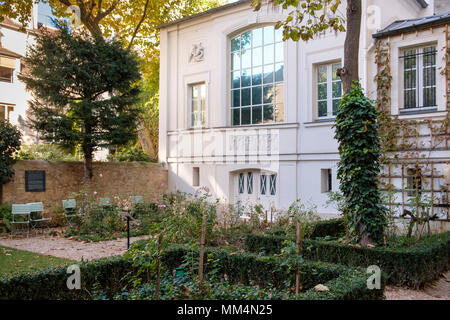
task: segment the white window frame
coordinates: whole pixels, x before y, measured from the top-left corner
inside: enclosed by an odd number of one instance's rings
[[[249,32],[251,33],[255,30],[274,26],[271,24],[266,24],[247,29],[231,36],[228,41],[229,50],[228,51],[228,65],[227,69],[228,77],[228,85],[229,105],[228,109],[229,117],[229,127],[270,125],[284,123],[286,120],[286,113],[287,109],[286,104],[286,47],[285,42],[274,37],[274,41],[269,43],[264,43],[255,47],[251,44],[250,50],[251,54],[251,64],[248,68],[243,68],[242,63],[242,56],[239,64],[239,68],[233,70],[233,53],[241,52],[242,48],[236,51],[232,51],[232,41],[238,37]],[[234,72],[238,72],[242,75],[244,70],[251,70],[250,74],[251,82],[250,86],[242,87],[242,82],[239,87],[234,88],[232,84]],[[264,63],[264,48],[271,45],[274,47],[274,63]],[[267,83],[264,82],[264,67],[274,66],[274,77],[273,82]],[[275,97],[272,102],[264,102],[264,87],[273,85],[273,93]],[[262,80],[261,84],[252,84],[253,76],[252,71],[257,68],[262,68]],[[254,65],[253,49],[262,49],[262,64]],[[262,107],[262,119],[260,123],[253,123],[253,109]],[[261,103],[253,104],[253,89],[261,86]],[[242,109],[250,108],[250,124],[242,124]],[[273,120],[264,120],[264,107],[273,106]],[[242,106],[242,90],[250,90],[250,104]],[[283,57],[282,61],[276,60],[276,55],[275,50],[277,44],[282,44],[283,48]],[[276,66],[281,64],[283,65],[283,78],[280,82],[276,80]],[[233,124],[233,114],[234,110],[239,110],[239,124]],[[233,97],[233,92],[239,92],[239,106],[234,106]],[[279,98],[275,87],[281,88],[281,97]]]
[[[190,109],[189,116],[189,120],[190,128],[205,128],[206,126],[207,94],[207,88],[205,82],[198,82],[200,83],[189,84],[189,106],[190,104],[189,111]],[[193,102],[194,101],[193,94],[194,87],[198,87],[199,93],[196,101],[198,106],[199,110],[193,111]],[[200,122],[194,123],[193,115],[200,113],[202,118]],[[201,91],[202,86],[204,89],[204,95],[202,98]]]
[[[333,67],[338,64],[340,69],[342,66],[342,61],[333,61],[335,62],[321,63],[317,64],[315,70],[315,88],[316,92],[315,97],[315,104],[316,108],[315,115],[316,119],[320,120],[325,119],[334,119],[337,117],[333,113],[333,101],[338,99],[333,96],[333,84],[339,82],[341,83],[341,96],[338,98],[342,100],[343,92],[342,81],[339,76],[335,81],[333,78]],[[322,66],[327,68],[327,82],[319,82],[319,70]],[[319,100],[319,85],[326,84],[327,86],[327,98]],[[319,116],[319,103],[324,101],[328,102],[327,103],[327,116]]]
[[[437,44],[432,43],[425,45],[420,45],[401,49],[401,58],[399,62],[401,65],[401,75],[402,79],[401,86],[402,103],[400,111],[427,110],[437,108],[438,104],[438,89],[437,84],[439,79],[438,74],[438,57]],[[434,47],[435,51],[435,64],[430,67],[435,67],[435,81],[434,85],[427,88],[435,88],[435,95],[434,99],[436,103],[434,106],[425,106],[424,101],[424,96],[423,92],[425,88],[424,85],[424,56],[423,52],[425,48]],[[415,50],[416,62],[415,71],[416,69],[416,78],[415,85],[416,92],[415,96],[416,102],[414,107],[405,107],[405,90],[405,57],[408,51]]]

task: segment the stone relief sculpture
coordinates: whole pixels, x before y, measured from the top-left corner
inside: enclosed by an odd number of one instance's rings
[[[201,43],[198,44],[194,44],[192,47],[189,60],[190,63],[200,62],[204,60],[205,54],[205,49]]]

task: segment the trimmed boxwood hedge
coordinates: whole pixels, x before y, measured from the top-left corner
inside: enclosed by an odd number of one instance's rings
[[[133,269],[131,261],[121,257],[113,257],[80,263],[82,290],[68,290],[66,284],[68,276],[66,266],[45,269],[37,272],[26,273],[7,278],[0,279],[0,299],[13,299],[17,300],[38,299],[92,299],[93,290],[104,290],[109,299],[123,290],[125,283],[122,278]],[[306,292],[302,293],[300,299],[334,299],[338,300],[347,299],[363,299],[367,300],[382,299],[384,290],[384,281],[382,290],[368,290],[366,286],[367,276],[363,269],[346,267],[341,265],[318,262],[303,262],[302,267],[302,282]],[[263,285],[270,283],[281,289],[285,287],[286,282],[295,283],[294,274],[288,274],[278,258],[271,256],[260,256],[249,253],[232,253],[228,251],[208,248],[205,253],[220,261],[217,265],[221,272],[228,275],[229,281],[242,283],[246,285],[253,284]],[[191,251],[188,247],[174,246],[163,253],[162,261],[168,268],[173,269],[183,263],[185,256],[189,253],[198,257],[198,250]],[[330,287],[330,292],[317,293],[312,288],[320,283]],[[206,266],[206,274],[208,271],[208,266]]]
[[[345,234],[345,227],[344,220],[339,218],[340,219],[335,219],[325,220],[319,221],[314,224],[314,228],[312,234],[308,237],[313,239],[318,238],[323,238],[328,236],[331,237],[336,237],[340,235]],[[282,236],[286,234],[285,230],[282,228],[276,228],[266,232],[267,234],[275,236]]]
[[[314,230],[311,236],[311,238],[327,237],[328,236],[334,237],[339,235],[341,234],[345,234],[345,224],[343,219],[332,219],[330,220],[326,220],[320,221],[315,224]]]
[[[405,285],[409,287],[416,288],[420,287],[425,283],[438,278],[441,273],[447,271],[450,264],[450,232],[434,235],[424,239],[417,244],[410,247],[394,248],[376,248],[354,247],[350,246],[334,241],[322,241],[307,239],[303,240],[303,254],[305,259],[316,261],[323,261],[351,266],[358,266],[366,268],[371,265],[377,265],[388,275],[388,283],[398,285]],[[248,251],[258,253],[271,254],[280,252],[282,244],[286,237],[261,234],[251,234],[246,237],[245,246]]]
[[[317,300],[326,299],[341,300],[350,299],[373,300],[384,298],[385,275],[383,274],[381,290],[367,290],[367,281],[368,277],[364,269],[348,267],[342,265],[319,262],[304,261],[301,266],[301,276],[303,288],[307,291],[301,295],[300,299],[308,299]],[[214,267],[217,272],[228,275],[228,281],[241,283],[245,285],[254,284],[262,286],[270,284],[280,289],[286,288],[286,282],[291,286],[295,285],[295,273],[287,273],[287,267],[283,266],[281,259],[273,256],[262,256],[250,253],[241,252],[237,253],[219,249],[206,248],[205,253],[215,260],[219,260],[218,264]],[[198,258],[199,252],[183,246],[175,246],[163,254],[162,262],[172,270],[183,263],[185,257],[188,253]],[[317,293],[313,288],[318,284],[323,284],[329,287],[330,292]],[[208,273],[208,265],[204,271]]]
[[[67,274],[67,268],[69,264],[58,267],[52,267],[32,272],[22,273],[6,278],[0,278],[0,299],[17,300],[30,300],[85,299],[92,299],[91,295],[97,284],[101,285],[101,288],[107,292],[110,298],[122,287],[123,283],[121,280],[126,274],[132,270],[132,266],[131,261],[119,256],[78,263],[80,267],[81,279],[81,290],[68,290],[66,282],[70,274]]]

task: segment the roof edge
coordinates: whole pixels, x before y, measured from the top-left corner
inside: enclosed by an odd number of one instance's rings
[[[383,31],[376,33],[371,36],[376,39],[384,38],[389,36],[400,35],[400,34],[409,32],[413,31],[422,30],[427,28],[436,27],[442,25],[449,24],[450,22],[450,16],[440,19],[420,24],[408,26],[408,27],[382,32]],[[399,20],[394,22],[395,23],[399,23],[404,22],[409,20]]]
[[[240,0],[235,2],[226,4],[225,5],[214,8],[195,14],[169,22],[162,24],[157,26],[157,29],[161,29],[165,28],[192,20],[202,17],[211,15],[215,13],[219,12],[235,7],[248,3],[252,2],[252,0]]]

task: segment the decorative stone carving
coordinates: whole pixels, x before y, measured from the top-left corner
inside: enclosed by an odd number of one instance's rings
[[[202,44],[201,42],[198,44],[194,44],[192,47],[190,55],[189,60],[190,63],[194,63],[203,61],[205,57],[205,49]]]

